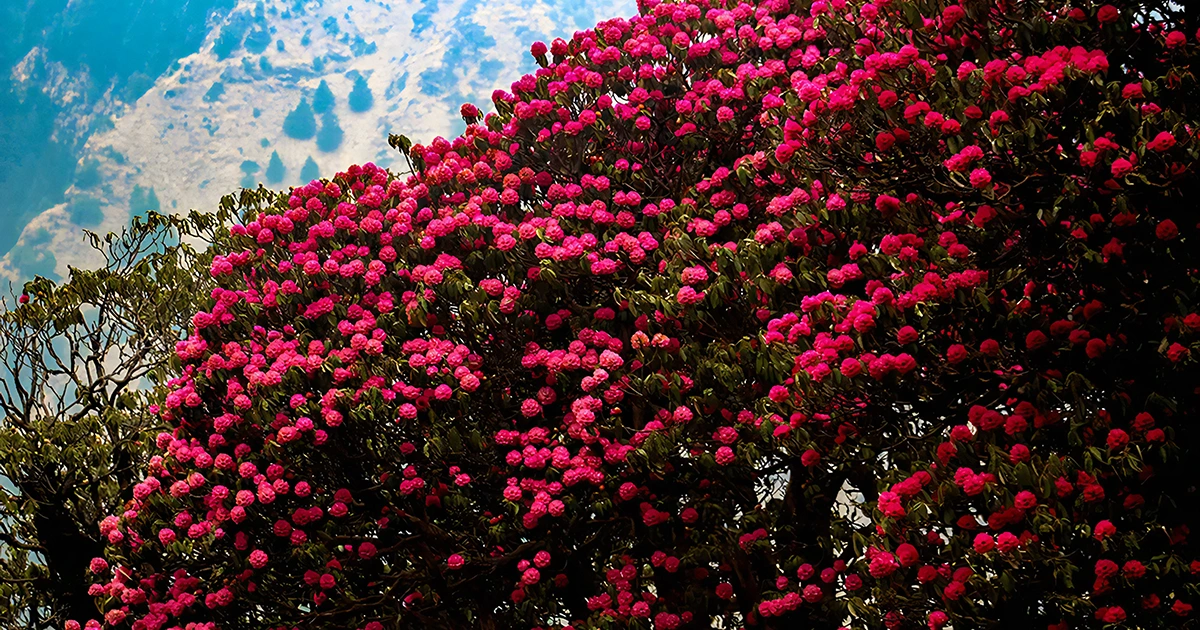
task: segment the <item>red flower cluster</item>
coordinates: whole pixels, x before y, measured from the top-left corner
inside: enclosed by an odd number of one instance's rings
[[[1174,626],[1189,618],[1199,572],[1190,449],[1197,443],[1195,360],[1200,325],[1194,199],[1197,190],[1196,43],[1183,36],[1173,5],[1128,2],[1087,11],[1059,2],[641,0],[641,13],[530,48],[542,68],[494,95],[494,114],[464,105],[465,134],[420,145],[397,142],[414,170],[401,176],[367,163],[281,194],[249,193],[210,271],[220,286],[176,349],[180,365],[159,414],[171,428],[124,511],[100,523],[110,548],[92,567],[106,625],[138,630],[275,627],[542,628],[881,627],[1021,627]]]

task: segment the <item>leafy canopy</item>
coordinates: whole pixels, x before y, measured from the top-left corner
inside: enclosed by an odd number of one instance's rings
[[[1189,623],[1197,593],[1195,498],[1197,302],[1195,37],[1176,5],[1140,1],[1075,7],[1058,1],[642,2],[639,13],[530,50],[542,68],[494,95],[491,115],[465,104],[466,133],[420,146],[395,136],[412,172],[394,173],[366,164],[282,193],[244,197],[246,218],[210,271],[219,286],[175,350],[182,365],[158,414],[171,427],[127,507],[100,524],[110,544],[92,587],[110,627],[611,628],[852,628],[1175,627]]]

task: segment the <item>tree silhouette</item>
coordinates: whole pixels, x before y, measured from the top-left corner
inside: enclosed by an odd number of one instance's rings
[[[286,135],[294,139],[305,140],[313,138],[316,133],[316,119],[312,108],[303,96],[296,108],[286,116],[283,125],[283,130]]]

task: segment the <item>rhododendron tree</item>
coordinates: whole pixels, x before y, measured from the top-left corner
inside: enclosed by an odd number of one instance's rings
[[[1197,426],[1197,188],[1196,29],[1170,3],[860,1],[642,2],[639,17],[612,20],[530,51],[542,68],[493,96],[494,113],[464,105],[465,134],[420,145],[395,137],[412,170],[396,174],[367,163],[284,193],[247,193],[227,251],[210,266],[217,287],[176,350],[181,367],[158,414],[170,428],[126,507],[99,524],[110,545],[92,567],[106,626],[140,628],[852,628],[1177,627],[1192,623],[1200,570],[1195,528]]]
[[[213,281],[204,271],[212,260],[207,248],[195,249],[188,243],[207,242],[217,252],[231,217],[226,211],[173,216],[149,212],[119,233],[104,236],[88,233],[87,244],[102,262],[96,269],[71,269],[68,277],[57,283],[43,277],[25,283],[20,292],[0,301],[0,628],[61,629],[69,619],[96,617],[96,601],[88,594],[90,561],[103,551],[106,543],[95,522],[122,505],[140,478],[160,421],[146,407],[166,394],[165,383],[179,367],[170,368],[176,342],[196,310],[205,307]]]

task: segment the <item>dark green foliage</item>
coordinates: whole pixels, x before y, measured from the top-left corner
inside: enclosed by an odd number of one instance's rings
[[[264,175],[267,183],[272,184],[277,184],[283,181],[286,173],[286,169],[277,151],[273,151]]]
[[[331,110],[336,104],[336,99],[326,81],[322,79],[313,97],[312,108],[314,112],[321,114]]]
[[[76,173],[76,178],[75,185],[80,188],[92,188],[100,183],[99,162],[94,159],[88,159]]]
[[[300,180],[305,183],[320,178],[320,173],[318,166],[311,156],[309,156],[303,165],[300,172]]]
[[[352,112],[361,113],[370,110],[374,105],[373,95],[364,76],[360,75],[355,77],[354,86],[348,98],[349,106]]]
[[[315,115],[312,108],[303,96],[298,105],[285,119],[283,126],[284,133],[289,137],[300,140],[312,139],[317,132]]]
[[[160,203],[153,187],[146,189],[136,184],[130,198],[130,211],[133,216],[144,216],[150,212],[155,212],[160,210]]]
[[[322,126],[316,137],[317,149],[323,152],[332,152],[337,150],[343,141],[344,133],[338,123],[336,115],[331,110],[322,116]]]
[[[207,291],[210,255],[179,243],[181,236],[219,241],[228,212],[215,215],[194,213],[186,218],[149,213],[119,235],[88,235],[90,245],[103,255],[104,263],[98,270],[75,270],[61,285],[40,277],[23,286],[29,303],[17,306],[16,295],[2,301],[0,326],[0,520],[0,628],[61,629],[66,620],[97,617],[96,605],[87,594],[87,566],[103,546],[95,522],[130,496],[129,489],[141,474],[140,464],[152,421],[145,406],[156,399],[176,336]]]
[[[225,93],[225,87],[223,83],[219,81],[215,81],[203,97],[203,102],[216,102]]]
[[[254,175],[260,170],[260,166],[255,161],[247,160],[241,164],[240,169],[244,175],[239,184],[244,188],[252,188],[257,184]]]
[[[101,209],[101,201],[95,197],[87,196],[81,196],[73,199],[67,206],[67,212],[72,223],[84,227],[94,227],[100,224],[103,219],[103,213]]]

